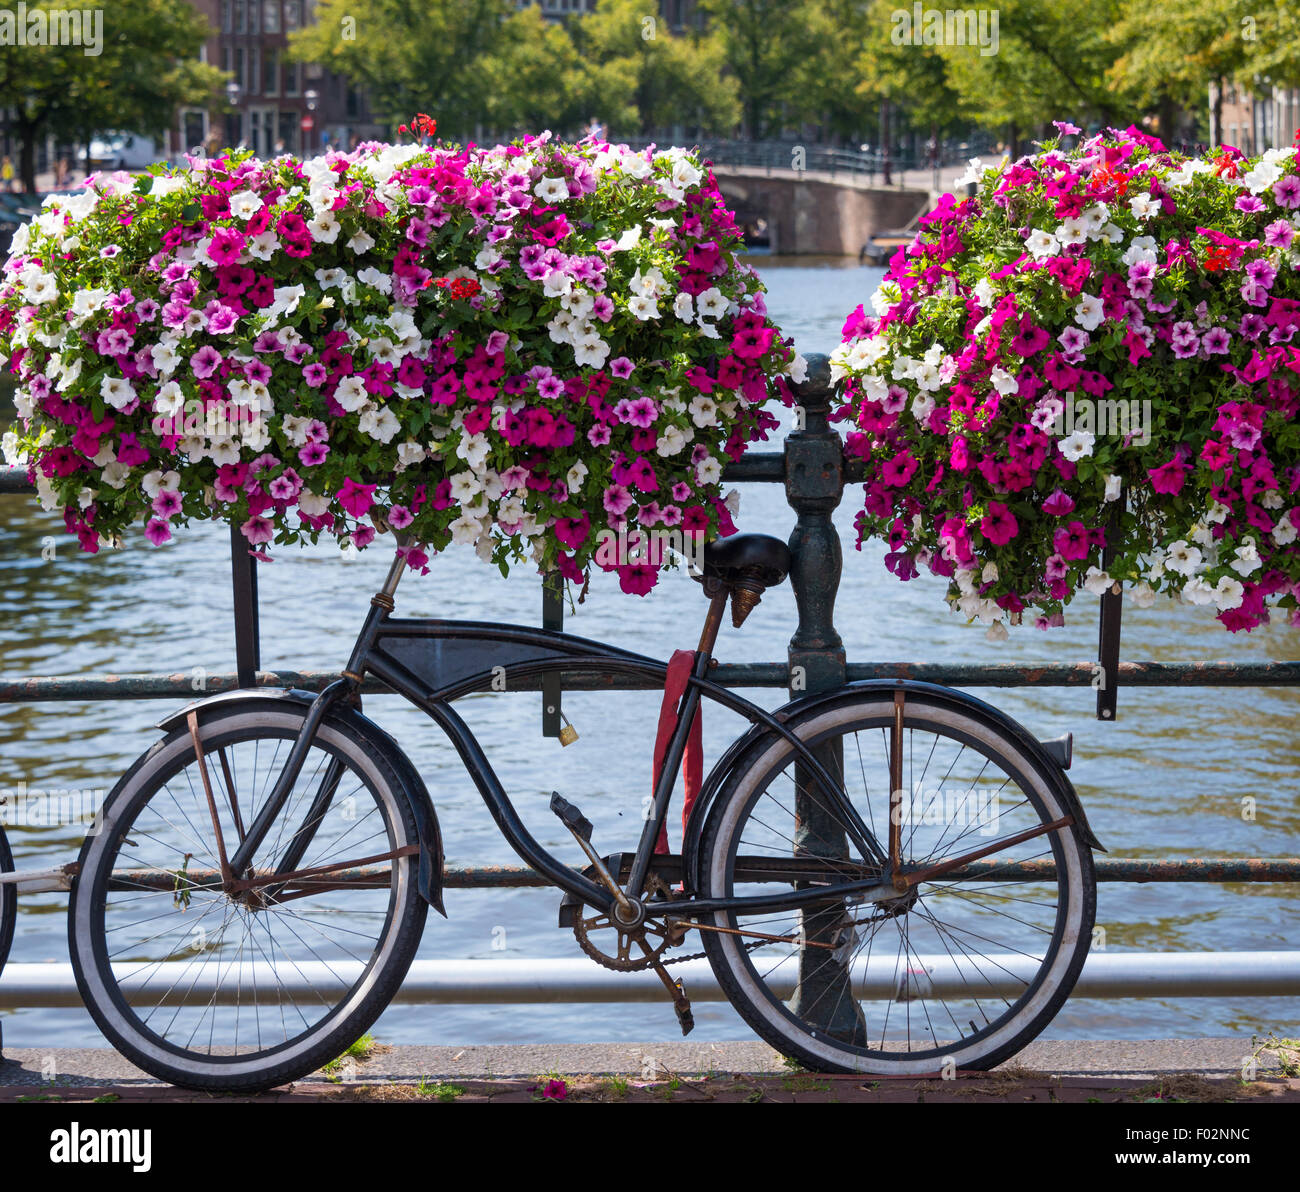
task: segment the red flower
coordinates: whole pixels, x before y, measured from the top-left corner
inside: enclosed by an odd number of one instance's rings
[[[1232,179],[1239,177],[1239,168],[1230,153],[1224,151],[1216,160],[1215,177],[1226,177]]]

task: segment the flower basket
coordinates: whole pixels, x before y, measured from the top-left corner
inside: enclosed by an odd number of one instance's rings
[[[971,170],[979,191],[959,202],[947,195],[909,246],[896,254],[869,313],[858,307],[831,362],[835,378],[845,380],[848,453],[862,460],[866,488],[858,535],[888,540],[887,567],[905,581],[924,568],[950,579],[947,601],[998,639],[1026,617],[1042,628],[1063,623],[1065,607],[1079,591],[1113,596],[1126,584],[1133,604],[1148,606],[1160,592],[1211,609],[1229,631],[1251,630],[1279,607],[1295,625],[1300,591],[1300,425],[1300,180],[1294,148],[1247,159],[1230,149],[1191,159],[1167,151],[1153,138],[1131,128],[1089,137],[1067,152],[1057,141],[1001,170]]]
[[[706,165],[685,150],[639,151],[605,143],[558,144],[545,135],[494,148],[369,144],[348,155],[262,161],[238,154],[139,176],[97,176],[79,196],[51,198],[39,218],[16,234],[0,288],[0,347],[18,381],[19,430],[5,438],[5,457],[28,468],[46,508],[58,508],[85,550],[119,542],[134,523],[156,544],[192,518],[221,517],[240,527],[252,549],[326,537],[364,548],[381,526],[402,531],[408,565],[425,570],[431,555],[462,542],[505,572],[522,561],[581,583],[593,565],[618,572],[624,591],[647,592],[659,574],[653,550],[631,559],[610,544],[654,536],[695,543],[733,530],[721,489],[721,468],[777,423],[764,404],[780,396],[797,357],[768,320],[758,277],[736,257],[741,237]]]

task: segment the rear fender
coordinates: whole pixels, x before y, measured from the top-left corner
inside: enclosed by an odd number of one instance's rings
[[[411,762],[392,737],[355,707],[336,702],[328,714],[346,724],[382,752],[392,765],[413,812],[420,846],[417,888],[421,896],[440,913],[446,916],[443,897],[444,852],[440,829],[435,810],[425,784]],[[171,713],[157,724],[166,731],[184,727],[189,713],[197,711],[201,720],[212,711],[268,701],[289,702],[308,707],[318,698],[313,692],[297,689],[268,688],[224,692],[191,703]]]
[[[854,702],[866,694],[890,694],[900,688],[929,702],[972,713],[993,721],[1056,783],[1086,843],[1095,850],[1106,851],[1092,831],[1078,795],[1062,764],[1068,753],[1054,743],[1044,743],[1016,721],[993,705],[953,689],[918,680],[861,680],[826,692],[809,694],[785,704],[772,715],[793,730],[802,721],[841,703]],[[750,755],[767,746],[770,730],[757,724],[730,745],[711,771],[694,805],[686,827],[683,848],[683,872],[691,890],[698,891],[701,838],[708,813],[729,776],[750,761]]]

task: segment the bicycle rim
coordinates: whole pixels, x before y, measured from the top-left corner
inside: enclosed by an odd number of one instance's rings
[[[182,1084],[190,1077],[234,1087],[302,1075],[350,1044],[378,1015],[409,964],[423,919],[423,904],[414,893],[414,856],[375,864],[366,884],[339,885],[337,872],[299,879],[287,887],[262,886],[252,897],[237,898],[221,889],[220,849],[199,767],[187,732],[167,738],[126,775],[106,804],[103,826],[85,845],[70,921],[73,958],[84,997],[104,1032],[142,1067]],[[295,871],[390,853],[417,840],[410,815],[381,764],[353,735],[326,721],[291,793],[254,860],[254,877],[271,872],[291,847],[333,758],[343,763],[341,777]],[[217,719],[202,729],[208,775],[228,855],[269,794],[302,720],[299,713],[258,711]]]
[[[742,1014],[766,1040],[809,1066],[830,1070],[924,1074],[950,1067],[985,1069],[1018,1050],[1050,1021],[1074,984],[1089,945],[1095,901],[1091,856],[1069,826],[1017,843],[1000,843],[1068,814],[1059,786],[1000,727],[969,713],[909,699],[904,720],[902,757],[903,797],[899,809],[903,870],[919,870],[992,846],[995,850],[963,871],[940,875],[883,904],[835,896],[807,911],[714,915],[717,927],[780,936],[781,942],[702,931],[713,967]],[[709,897],[773,894],[782,886],[763,870],[763,860],[816,856],[816,882],[877,879],[885,867],[847,843],[852,838],[786,743],[778,739],[732,780],[706,827],[703,872]],[[820,712],[797,730],[843,785],[860,817],[882,845],[888,841],[892,699],[879,697]]]

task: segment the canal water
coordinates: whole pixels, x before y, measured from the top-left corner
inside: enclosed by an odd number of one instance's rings
[[[1045,737],[1075,733],[1074,778],[1096,833],[1114,857],[1293,856],[1300,831],[1299,691],[1122,689],[1117,723],[1098,723],[1089,689],[978,692]],[[161,549],[139,542],[118,553],[81,556],[56,519],[18,496],[0,500],[0,568],[6,592],[0,630],[0,671],[9,676],[233,670],[228,534],[222,525],[195,526]],[[657,698],[643,693],[568,693],[564,706],[581,737],[570,749],[542,736],[539,694],[483,694],[460,704],[536,836],[572,864],[581,858],[545,805],[553,788],[582,806],[601,852],[633,847],[649,776]],[[851,523],[860,490],[849,489],[839,512],[846,557],[836,616],[851,661],[1050,662],[1096,657],[1095,601],[1081,598],[1066,627],[1047,635],[1025,627],[998,645],[945,609],[936,577],[901,584],[885,571],[878,545],[855,551]],[[1277,885],[1103,884],[1096,917],[1109,950],[1224,952],[1300,948],[1300,890]],[[169,701],[15,704],[0,707],[0,788],[104,790],[159,736],[153,725]],[[374,548],[349,563],[323,548],[280,550],[261,572],[263,666],[268,669],[340,668],[389,558]],[[394,1007],[375,1028],[385,1041],[428,1044],[667,1040],[680,1036],[666,998],[652,1005]],[[1256,1031],[1300,1035],[1300,1007],[1294,999],[1072,1000],[1047,1031],[1054,1038],[1182,1037]],[[447,921],[430,914],[421,959],[578,957],[573,937],[555,927],[559,894],[539,890],[449,891]],[[412,754],[436,803],[452,864],[516,863],[454,755],[430,724],[396,697],[375,697],[366,708]],[[697,584],[670,573],[646,599],[624,596],[603,576],[566,623],[572,631],[660,657],[694,644],[705,607]],[[774,316],[804,351],[830,351],[847,312],[870,295],[881,272],[848,262],[756,257]],[[1163,604],[1124,612],[1124,657],[1158,660],[1300,660],[1300,634],[1276,625],[1233,639],[1203,610]],[[427,577],[407,577],[398,593],[398,613],[539,623],[541,591],[534,576],[502,579],[464,550],[438,559]],[[788,585],[768,593],[742,630],[724,629],[717,649],[722,662],[783,661],[796,614]],[[22,897],[12,961],[66,961],[65,895]],[[3,1014],[4,1040],[14,1046],[97,1045],[98,1032],[83,1010],[24,1010]],[[53,866],[74,858],[81,836],[75,827],[10,829],[19,866]],[[742,484],[741,529],[787,536],[794,521],[779,485]],[[724,1004],[696,1004],[696,1039],[750,1038],[746,1025]],[[704,747],[712,759],[742,726],[730,713],[709,708]],[[764,690],[758,701],[775,707],[782,693]],[[1245,797],[1255,800],[1255,819],[1242,818]]]

